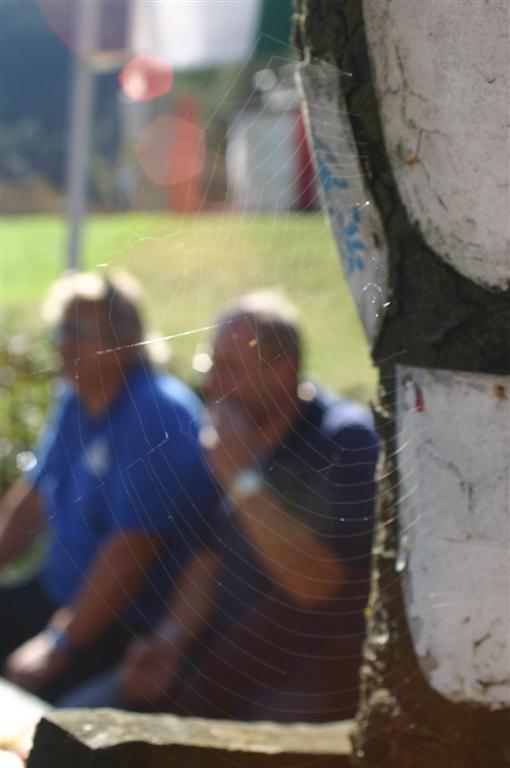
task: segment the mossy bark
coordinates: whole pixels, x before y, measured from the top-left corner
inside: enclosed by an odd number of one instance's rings
[[[372,356],[380,369],[378,424],[386,459],[380,489],[374,553],[370,620],[362,676],[362,700],[358,716],[356,754],[359,765],[381,768],[502,768],[510,764],[510,710],[491,712],[483,708],[451,703],[430,689],[417,664],[409,634],[399,578],[395,569],[398,529],[398,469],[395,458],[395,363],[503,375],[510,374],[510,293],[488,291],[460,275],[428,247],[417,228],[410,222],[400,199],[387,156],[366,41],[361,0],[295,0],[294,41],[305,60],[321,59],[336,65],[350,76],[339,78],[356,140],[364,143],[363,171],[384,223],[390,257],[390,306]]]

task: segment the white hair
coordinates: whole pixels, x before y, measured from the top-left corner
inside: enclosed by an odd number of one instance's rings
[[[51,325],[58,325],[62,320],[63,316],[71,305],[76,303],[104,305],[107,309],[110,331],[118,344],[135,344],[144,340],[143,320],[140,307],[142,292],[138,282],[131,276],[122,270],[113,270],[104,274],[92,272],[69,272],[54,283],[44,303],[42,312],[44,320]]]
[[[273,357],[283,354],[294,359],[298,368],[301,362],[302,352],[302,333],[297,308],[279,291],[275,289],[264,289],[241,296],[232,302],[221,315],[219,319],[220,326],[239,318],[243,318],[252,326],[260,348],[264,355]]]

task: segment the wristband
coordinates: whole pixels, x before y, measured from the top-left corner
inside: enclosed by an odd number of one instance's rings
[[[58,628],[49,624],[45,631],[52,641],[53,648],[55,651],[59,651],[75,657],[79,652],[72,642],[66,630]]]
[[[234,478],[227,490],[227,495],[235,502],[241,502],[257,494],[262,488],[264,484],[264,478],[262,472],[257,469],[243,469]]]
[[[161,639],[168,641],[173,641],[177,639],[179,635],[180,631],[178,626],[173,619],[163,619],[156,625],[155,632]]]

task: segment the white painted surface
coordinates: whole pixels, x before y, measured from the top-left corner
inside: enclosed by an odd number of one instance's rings
[[[363,0],[366,30],[388,153],[400,194],[411,221],[416,221],[428,245],[465,276],[489,287],[504,289],[510,285],[510,117],[509,106],[510,84],[510,3],[506,0],[419,0]]]
[[[387,297],[387,283],[388,255],[384,232],[379,214],[371,198],[362,173],[358,148],[355,142],[346,110],[340,100],[339,81],[339,70],[330,65],[323,62],[298,65],[296,75],[313,155],[321,185],[322,193],[337,247],[339,251],[344,270],[367,336],[370,343],[375,343],[381,324]]]
[[[299,162],[299,153],[296,140],[296,126],[297,116],[294,111],[277,112],[244,110],[232,123],[228,132],[226,157],[229,191],[234,207],[240,211],[271,212],[294,210],[297,206],[299,197],[298,175],[300,171]]]
[[[420,665],[433,688],[450,700],[472,702],[494,709],[510,706],[510,377],[422,369],[397,366],[397,423],[400,482],[399,504],[400,550],[396,568],[402,573],[406,609],[413,641]]]
[[[144,1],[133,3],[133,13],[131,29],[131,47],[134,53],[147,53],[169,61],[176,70],[195,69],[222,66],[245,61],[252,53],[257,39],[262,9],[262,0],[161,0],[150,2]]]
[[[0,678],[0,749],[14,749],[27,754],[30,750],[36,725],[46,712],[51,709],[49,704],[18,688],[3,678]],[[0,761],[0,768],[4,767]]]

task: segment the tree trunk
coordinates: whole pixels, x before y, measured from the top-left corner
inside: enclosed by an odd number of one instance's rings
[[[295,0],[295,42],[304,60],[317,59],[336,65],[343,74],[338,81],[348,108],[352,130],[358,146],[364,146],[362,168],[366,183],[380,213],[388,247],[389,291],[390,302],[372,349],[373,357],[380,370],[378,425],[383,444],[384,460],[378,507],[368,633],[362,672],[362,699],[357,720],[356,757],[360,765],[381,768],[500,768],[510,764],[510,711],[507,705],[493,708],[467,701],[453,701],[434,690],[419,664],[410,631],[403,592],[401,568],[397,567],[399,540],[399,484],[401,477],[397,461],[396,394],[398,387],[396,365],[507,376],[510,372],[510,293],[506,286],[491,290],[460,274],[430,247],[403,205],[388,156],[368,46],[363,9],[370,5],[359,0]],[[508,398],[508,392],[502,384],[498,397]]]

